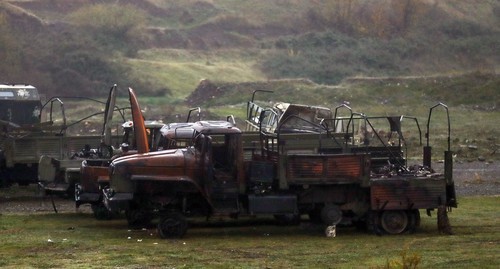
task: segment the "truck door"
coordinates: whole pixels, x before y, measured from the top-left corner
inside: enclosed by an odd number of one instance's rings
[[[222,135],[216,135],[212,136],[212,154],[213,170],[212,193],[212,202],[217,211],[230,212],[234,212],[238,211],[238,194],[243,180],[242,157],[241,134],[224,134]]]

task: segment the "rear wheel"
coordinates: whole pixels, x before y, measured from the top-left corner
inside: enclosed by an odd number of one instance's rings
[[[420,225],[420,214],[418,209],[414,209],[416,210],[411,210],[408,212],[409,216],[409,219],[408,232],[413,234]]]
[[[173,213],[169,213],[161,217],[160,221],[157,228],[159,233],[162,238],[180,238],[184,236],[187,231],[188,226],[186,218],[180,213],[175,212]]]
[[[321,218],[324,224],[331,225],[335,225],[339,224],[342,220],[343,215],[342,211],[339,206],[338,206],[334,204],[327,204],[322,208],[321,213]]]
[[[1,167],[0,168],[0,188],[7,188],[11,186],[11,183],[10,176],[7,170]]]
[[[407,230],[410,222],[408,216],[407,212],[403,210],[388,210],[382,212],[380,216],[380,224],[382,228],[386,233],[391,234],[398,234],[402,233]]]

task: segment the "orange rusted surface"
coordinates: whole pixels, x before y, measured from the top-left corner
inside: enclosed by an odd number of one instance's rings
[[[411,178],[396,178],[376,179],[371,182],[371,208],[374,210],[398,210],[435,208],[446,203],[446,190],[445,181],[441,179],[425,178],[426,177],[417,178],[413,177]]]
[[[136,139],[138,153],[147,153],[149,150],[146,130],[144,120],[138,101],[132,88],[129,88],[129,95],[132,113],[132,116],[134,124],[134,131]]]
[[[360,182],[363,176],[369,172],[365,170],[365,161],[368,157],[368,155],[314,155],[292,155],[287,158],[287,168],[286,170],[288,182],[293,182],[297,181],[302,183],[306,182],[325,181],[332,183],[345,182]]]
[[[99,192],[99,187],[98,182],[109,181],[109,162],[104,162],[98,166],[96,163],[89,164],[88,161],[83,161],[80,169],[81,177],[81,185],[82,189],[86,192]]]

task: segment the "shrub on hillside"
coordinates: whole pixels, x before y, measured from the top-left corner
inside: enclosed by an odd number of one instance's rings
[[[143,39],[145,38],[143,28],[147,21],[147,14],[143,11],[132,5],[128,4],[123,5],[117,4],[94,4],[96,5],[85,6],[68,15],[68,20],[75,25],[84,29],[86,33],[96,38],[101,43],[103,47],[108,47],[114,49],[120,49],[128,54],[134,54]]]
[[[145,13],[130,5],[106,4],[97,4],[95,5],[85,6],[71,14],[69,16],[70,21],[77,25],[88,27],[97,32],[101,32],[104,34],[108,34],[120,38],[126,37],[126,34],[134,28],[144,25],[147,17]]]
[[[402,64],[403,59],[410,58],[420,53],[413,43],[404,39],[384,40],[369,38],[356,39],[343,34],[331,32],[309,33],[302,36],[280,39],[275,42],[275,49],[261,64],[262,69],[273,78],[308,78],[318,83],[334,84],[339,82],[347,76],[360,75],[401,75],[407,68]]]

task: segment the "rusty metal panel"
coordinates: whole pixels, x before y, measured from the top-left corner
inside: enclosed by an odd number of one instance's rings
[[[80,170],[81,178],[81,187],[84,192],[98,192],[99,188],[98,181],[109,181],[109,166],[110,160],[86,160],[82,162]]]
[[[364,174],[363,169],[365,161],[365,155],[291,155],[287,157],[286,172],[287,180],[291,183],[311,183],[319,181],[326,183],[348,183],[360,182]]]
[[[411,178],[397,178],[375,179],[371,181],[371,209],[376,210],[419,209],[436,208],[436,207],[445,203],[446,201],[446,187],[444,179],[438,178],[413,177]]]

